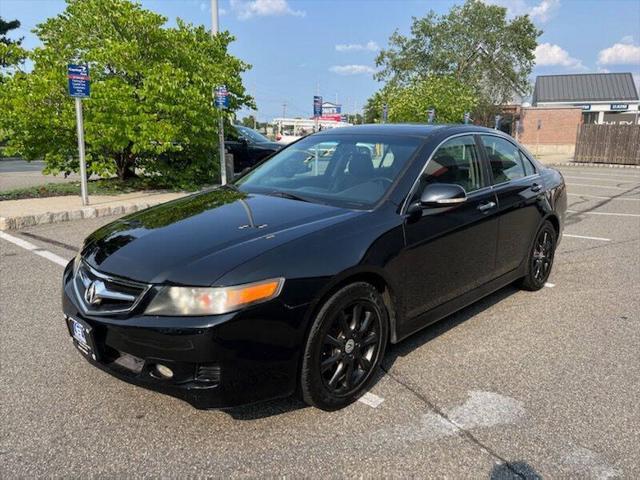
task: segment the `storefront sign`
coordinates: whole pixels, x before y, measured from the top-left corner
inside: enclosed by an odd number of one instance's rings
[[[628,110],[629,106],[629,104],[623,104],[617,103],[615,104],[610,104],[610,110],[615,111],[623,111]]]
[[[591,109],[591,105],[589,104],[577,104],[573,106],[580,107],[581,107],[583,111],[587,111]]]

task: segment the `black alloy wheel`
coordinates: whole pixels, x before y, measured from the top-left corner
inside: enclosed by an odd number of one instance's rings
[[[378,291],[371,285],[359,282],[350,285],[340,290],[325,303],[318,313],[312,327],[305,351],[301,376],[301,387],[303,398],[307,403],[326,410],[333,410],[344,407],[354,401],[369,385],[383,357],[388,337],[388,323],[386,307]]]
[[[546,221],[537,233],[530,256],[527,267],[527,273],[522,280],[521,285],[524,289],[535,291],[543,287],[549,277],[553,263],[556,245],[556,233],[554,227],[550,222]]]

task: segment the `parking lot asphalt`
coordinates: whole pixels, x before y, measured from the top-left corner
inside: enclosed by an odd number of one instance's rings
[[[61,265],[51,260],[72,258],[86,235],[111,219],[103,218],[36,227],[10,233],[21,245],[0,237],[0,395],[0,475],[4,478],[41,476],[72,477],[206,476],[223,478],[258,477],[354,477],[481,478],[639,478],[640,466],[640,170],[579,167],[561,167],[568,186],[570,211],[548,286],[535,294],[507,287],[388,349],[378,380],[370,392],[380,404],[359,402],[331,414],[311,408],[292,398],[223,411],[198,411],[179,400],[123,383],[87,364],[73,348],[63,323],[60,304]]]

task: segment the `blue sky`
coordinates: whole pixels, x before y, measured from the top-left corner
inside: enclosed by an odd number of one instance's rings
[[[258,120],[265,121],[282,114],[283,102],[287,104],[287,115],[309,117],[312,113],[312,98],[318,87],[324,99],[344,103],[343,111],[360,110],[366,100],[381,85],[372,78],[377,50],[385,48],[389,35],[397,29],[404,33],[409,31],[412,16],[424,16],[431,8],[441,14],[462,0],[220,0],[220,28],[232,32],[236,37],[231,52],[254,66],[245,76],[245,84],[258,103]],[[483,0],[507,7],[510,16],[528,13],[544,34],[540,37],[534,74],[579,73],[606,71],[616,72],[631,71],[640,84],[640,0]],[[23,24],[18,34],[25,37],[25,46],[32,47],[39,42],[30,31],[37,23],[64,10],[66,4],[61,0],[0,0],[0,15],[9,19],[18,18]],[[192,23],[210,25],[210,0],[142,0],[144,7],[163,14],[173,23],[178,16]]]

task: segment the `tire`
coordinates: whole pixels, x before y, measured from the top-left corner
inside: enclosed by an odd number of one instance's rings
[[[554,227],[549,221],[545,221],[536,234],[530,251],[526,261],[526,275],[520,280],[519,284],[520,288],[531,291],[536,291],[544,287],[552,269],[557,241],[557,235]]]
[[[345,407],[356,400],[370,387],[384,355],[389,333],[388,311],[380,294],[371,284],[359,282],[348,285],[336,292],[322,305],[314,319],[306,344],[301,371],[300,384],[302,399],[308,404],[327,411],[332,411]]]

